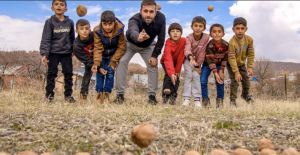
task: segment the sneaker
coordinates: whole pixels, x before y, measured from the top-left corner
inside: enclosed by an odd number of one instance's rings
[[[80,103],[85,103],[87,99],[87,93],[80,93]]]
[[[236,100],[235,99],[231,99],[230,102],[230,106],[234,106],[237,107]]]
[[[202,106],[201,101],[194,101],[195,108],[196,107],[197,107],[201,108]]]
[[[70,103],[75,103],[76,102],[74,98],[71,96],[67,97],[65,97],[65,101],[69,102]]]
[[[148,103],[152,105],[156,105],[158,103],[155,97],[155,95],[151,95],[150,94]]]
[[[208,98],[202,98],[202,102],[204,107],[206,107],[210,105],[210,99]]]
[[[190,102],[190,100],[185,99],[182,105],[185,106],[189,106]]]
[[[168,95],[172,92],[171,91],[170,89],[164,89],[163,93],[164,91],[164,94]]]
[[[170,105],[176,105],[176,97],[175,96],[171,96],[170,99]]]
[[[167,104],[170,98],[170,96],[168,95],[163,95],[162,100],[163,98],[163,104]]]
[[[109,104],[109,97],[110,93],[108,92],[104,92],[103,95],[103,103],[105,104]]]
[[[54,99],[54,97],[45,97],[46,104],[47,103],[52,103]]]
[[[117,94],[117,96],[115,100],[113,102],[117,104],[123,104],[124,102],[124,94]]]
[[[223,99],[221,98],[217,98],[216,101],[216,107],[217,109],[221,107],[223,107]]]
[[[103,97],[103,93],[97,93],[96,95],[96,99],[95,99],[97,104],[101,104],[102,102],[102,97],[103,99],[102,95]]]
[[[247,103],[251,103],[255,101],[254,100],[253,101],[251,97],[248,93],[248,95],[241,94],[241,98],[245,100]]]

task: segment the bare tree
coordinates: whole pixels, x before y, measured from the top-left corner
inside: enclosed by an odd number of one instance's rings
[[[254,70],[254,76],[257,78],[259,82],[258,89],[262,95],[264,93],[263,89],[265,86],[268,80],[274,76],[274,71],[272,69],[272,61],[269,59],[262,56],[262,57],[257,58],[255,61],[254,67],[253,72]]]

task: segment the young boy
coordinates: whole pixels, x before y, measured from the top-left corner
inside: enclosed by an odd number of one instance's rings
[[[57,76],[58,70],[58,65],[60,61],[62,67],[62,71],[64,75],[64,83],[65,93],[64,91],[65,100],[71,103],[76,102],[72,96],[72,87],[73,83],[72,79],[73,71],[72,61],[73,43],[75,36],[74,28],[74,24],[72,20],[68,16],[64,16],[64,14],[67,10],[67,4],[65,0],[53,0],[51,9],[55,12],[55,15],[52,15],[51,18],[47,19],[44,26],[40,48],[40,53],[42,56],[42,62],[45,66],[48,62],[48,69],[46,91],[45,98],[48,103],[52,102],[54,98],[54,94],[53,90],[55,87],[55,79]]]
[[[200,67],[202,64],[205,58],[205,52],[207,44],[209,40],[209,35],[203,32],[206,28],[206,21],[203,17],[199,16],[196,16],[192,21],[191,29],[194,31],[186,37],[185,54],[186,58],[184,62],[185,79],[183,95],[184,96],[184,100],[183,105],[187,107],[190,103],[190,99],[193,95],[194,99],[194,103],[196,107],[202,107],[200,99],[201,97],[201,90],[200,77],[201,71]]]
[[[201,83],[202,97],[202,102],[205,107],[209,105],[210,105],[210,101],[208,97],[208,90],[207,88],[208,78],[212,71],[215,77],[217,88],[216,108],[218,108],[223,105],[224,93],[224,70],[226,66],[228,58],[228,42],[227,42],[221,38],[225,35],[224,31],[224,27],[220,24],[213,24],[210,28],[210,36],[213,38],[209,42],[206,48],[206,56],[205,61],[202,66],[202,71],[200,79]]]
[[[254,64],[255,52],[253,46],[253,39],[249,36],[244,33],[247,31],[247,21],[242,17],[236,17],[238,18],[234,19],[233,26],[233,30],[235,34],[230,40],[229,43],[229,47],[228,51],[229,51],[228,59],[229,65],[227,65],[228,69],[228,72],[231,80],[230,89],[230,105],[232,105],[236,106],[237,91],[239,84],[237,83],[241,81],[243,89],[242,92],[241,97],[249,103],[249,102],[253,101],[250,96],[249,94],[250,84],[249,79],[252,79],[253,75],[253,73],[252,69]],[[247,58],[247,69],[245,64],[246,60]],[[248,78],[248,74],[250,75]]]
[[[81,103],[85,103],[87,98],[89,87],[90,81],[92,76],[92,72],[91,69],[94,63],[93,62],[93,48],[94,38],[93,33],[90,28],[90,24],[87,20],[83,19],[79,19],[76,23],[76,32],[78,35],[75,40],[73,44],[73,52],[79,61],[85,65],[85,69],[83,78],[81,86],[80,97]]]
[[[181,70],[181,68],[185,58],[184,51],[185,46],[186,42],[186,39],[181,37],[182,33],[182,26],[178,23],[173,23],[169,26],[168,31],[170,37],[166,42],[164,50],[164,54],[162,55],[161,62],[163,68],[165,72],[165,74],[163,84],[163,93],[162,91],[163,104],[167,104],[168,100],[170,99],[170,104],[172,105],[176,105],[177,91],[180,83],[179,78]]]
[[[101,15],[101,20],[100,24],[95,27],[93,33],[94,31],[94,64],[92,68],[92,72],[97,72],[97,80],[96,89],[97,93],[96,100],[97,103],[101,103],[103,100],[103,103],[109,103],[109,95],[114,85],[114,70],[116,69],[117,63],[124,53],[126,49],[126,41],[124,33],[124,24],[120,20],[116,18],[114,13],[111,11],[104,11]]]

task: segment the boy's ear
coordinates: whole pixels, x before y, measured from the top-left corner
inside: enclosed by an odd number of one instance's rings
[[[69,9],[65,8],[65,12],[67,12],[67,10]]]
[[[212,37],[211,33],[209,33],[209,36]]]
[[[225,35],[224,31],[223,33],[223,36],[222,37],[226,36]]]
[[[234,27],[232,27],[232,31],[235,32],[234,29]]]
[[[78,34],[78,30],[76,28],[75,32]]]
[[[248,28],[247,26],[245,32],[249,29]]]
[[[51,10],[54,11],[53,8],[53,6],[51,6]]]

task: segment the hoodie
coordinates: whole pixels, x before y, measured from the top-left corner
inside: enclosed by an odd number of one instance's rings
[[[74,54],[80,62],[91,68],[93,65],[93,52],[94,44],[93,46],[94,40],[93,33],[92,31],[89,35],[89,39],[87,40],[81,40],[79,34],[76,38],[73,45],[73,52]]]

